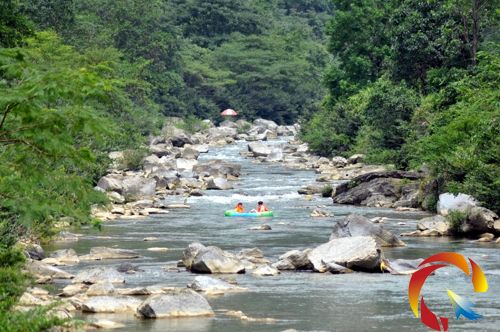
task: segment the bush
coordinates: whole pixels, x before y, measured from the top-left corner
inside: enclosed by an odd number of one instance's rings
[[[331,197],[333,192],[333,188],[332,185],[328,184],[323,187],[321,191],[322,197]]]
[[[446,217],[447,220],[450,226],[450,229],[453,234],[458,234],[462,233],[462,227],[466,221],[467,217],[466,213],[459,211],[451,211]]]
[[[123,157],[118,159],[118,168],[124,170],[136,170],[140,169],[143,165],[143,160],[145,156],[146,158],[147,153],[145,149],[129,149],[123,151]]]
[[[191,115],[189,115],[183,119],[179,122],[175,124],[176,127],[185,131],[191,134],[202,131],[209,128],[208,127],[208,126],[203,120]]]

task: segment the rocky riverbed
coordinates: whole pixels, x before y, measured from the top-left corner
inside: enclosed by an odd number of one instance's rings
[[[439,271],[426,287],[426,298],[451,316],[445,288],[453,283],[453,290],[474,299],[478,311],[485,315],[480,330],[494,331],[500,320],[500,307],[493,294],[500,292],[500,256],[496,239],[496,217],[481,210],[475,214],[490,216],[485,222],[490,231],[489,241],[446,237],[399,237],[401,233],[422,232],[436,228],[445,236],[446,220],[411,207],[396,209],[395,202],[412,201],[408,191],[398,190],[399,197],[387,195],[381,179],[400,179],[394,186],[400,188],[422,177],[417,173],[390,173],[384,167],[364,165],[361,156],[328,159],[310,156],[307,146],[296,140],[297,126],[281,127],[263,119],[251,124],[241,122],[223,124],[194,135],[166,126],[161,137],[150,138],[150,153],[145,159],[143,168],[137,171],[123,171],[114,166],[95,188],[106,192],[114,203],[105,209],[94,209],[95,215],[104,221],[102,231],[85,228],[62,234],[57,241],[43,248],[31,247],[29,251],[33,259],[26,267],[37,277],[38,286],[30,289],[21,299],[20,309],[62,301],[53,311],[62,317],[72,316],[85,319],[91,327],[115,327],[122,331],[213,331],[348,330],[425,330],[412,315],[406,297],[408,276],[423,258],[440,251],[458,251],[478,262],[485,271],[490,285],[489,293],[473,294],[470,286],[457,271]],[[249,210],[262,198],[275,212],[277,217],[269,219],[223,218],[223,211],[241,200]],[[365,200],[340,203],[330,196],[356,197],[355,186],[346,182],[354,179],[361,184],[377,180],[379,191],[364,188],[374,196],[369,202],[389,202],[385,204],[360,204]],[[454,330],[466,330],[472,325],[464,321],[453,322]],[[444,211],[455,201],[444,198],[441,207]],[[333,192],[324,195],[324,185],[330,185]],[[111,155],[116,161],[121,157],[118,152]],[[48,292],[43,286],[48,283],[52,284]],[[477,226],[476,221],[464,224]],[[311,188],[316,184],[321,190]]]

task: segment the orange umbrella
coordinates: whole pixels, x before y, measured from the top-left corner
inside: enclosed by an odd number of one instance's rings
[[[231,109],[227,109],[222,112],[221,111],[221,116],[236,116],[237,114],[237,112],[235,110]]]

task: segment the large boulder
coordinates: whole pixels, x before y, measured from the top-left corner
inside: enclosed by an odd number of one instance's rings
[[[63,249],[55,251],[50,254],[50,258],[53,258],[60,262],[64,264],[75,264],[79,263],[79,259],[74,249],[68,248],[70,249]]]
[[[467,217],[462,227],[462,231],[465,233],[470,233],[477,234],[487,232],[499,232],[495,228],[495,224],[499,219],[498,215],[492,211],[483,207],[470,207],[467,211]]]
[[[189,159],[180,158],[176,159],[176,167],[178,171],[185,170],[187,170],[192,171],[194,166],[198,164],[198,161],[193,159]]]
[[[122,181],[123,189],[122,193],[127,201],[132,201],[141,199],[147,197],[151,197],[155,195],[156,189],[156,180],[152,178],[145,178],[138,176],[128,176]]]
[[[254,157],[258,157],[261,156],[266,157],[271,154],[272,150],[269,146],[266,145],[259,142],[253,142],[248,144],[248,150],[252,153]]]
[[[252,271],[252,274],[258,276],[275,276],[281,273],[279,271],[276,267],[265,264],[265,265],[258,266],[255,270]]]
[[[188,285],[188,287],[198,292],[203,292],[209,294],[217,294],[229,292],[234,292],[247,290],[244,288],[235,286],[225,281],[218,279],[206,276],[197,276],[192,283]]]
[[[421,219],[417,224],[417,230],[422,232],[426,231],[429,234],[434,234],[437,232],[437,236],[444,236],[449,235],[450,231],[450,226],[446,218],[440,215],[435,215],[437,216],[428,217]]]
[[[379,246],[388,247],[405,246],[404,242],[400,240],[397,236],[388,231],[383,229],[380,225],[374,224],[368,219],[358,214],[352,214],[337,222],[337,223],[333,228],[330,238],[330,240],[347,237],[365,236],[369,236],[373,237]]]
[[[97,188],[98,187],[106,191],[114,191],[120,193],[122,193],[123,187],[123,183],[124,177],[120,174],[108,174],[100,179],[97,184]]]
[[[245,267],[243,263],[233,255],[224,251],[218,247],[210,246],[197,253],[192,262],[190,269],[192,272],[199,273],[245,273]]]
[[[200,152],[199,153],[198,149],[194,149],[193,147],[189,146],[187,147],[185,147],[181,153],[181,157],[185,159],[198,159]]]
[[[229,137],[233,138],[236,137],[238,133],[236,128],[226,127],[216,127],[212,128],[209,128],[207,131],[208,135],[211,140],[217,140]]]
[[[80,256],[80,259],[85,260],[93,260],[114,259],[131,259],[141,257],[135,251],[131,250],[114,248],[102,247],[92,247],[89,255]]]
[[[358,236],[354,237],[347,237],[334,239],[311,250],[308,255],[309,260],[313,266],[314,271],[323,272],[329,271],[328,265],[332,263],[354,270],[371,272],[380,271],[380,265],[382,261],[382,254],[380,249],[376,242],[372,237],[364,236]]]
[[[308,257],[309,253],[312,249],[307,249],[302,251],[298,250],[292,250],[287,252],[279,257],[279,261],[272,265],[279,270],[311,270],[313,267]]]
[[[184,266],[188,269],[190,269],[193,261],[197,254],[202,251],[206,249],[206,247],[202,244],[198,242],[194,242],[188,245],[188,246],[183,252],[182,262]]]
[[[436,207],[438,213],[445,216],[449,214],[450,211],[455,211],[466,212],[468,208],[474,207],[479,205],[476,199],[469,195],[460,193],[457,195],[450,193],[444,193],[439,195],[439,200]]]
[[[370,181],[362,183],[346,191],[339,194],[338,186],[336,189],[335,194],[333,199],[335,203],[344,204],[362,205],[374,207],[391,207],[398,198],[398,184],[399,180],[390,178],[376,178]]]
[[[214,314],[211,307],[205,298],[194,291],[189,289],[177,289],[169,291],[165,294],[153,295],[148,298],[138,307],[137,312],[145,318],[168,318],[183,317],[206,316],[213,316]]]
[[[216,177],[218,178],[213,178],[208,181],[207,185],[207,189],[216,190],[226,190],[231,189],[233,188],[232,184],[225,179],[226,178]]]
[[[202,164],[195,165],[192,171],[200,177],[206,177],[210,176],[215,177],[239,177],[241,173],[241,164],[230,163],[217,159],[213,159],[215,160],[210,160]]]
[[[73,275],[67,272],[60,269],[39,261],[34,260],[32,261],[28,261],[25,266],[26,270],[32,274],[38,277],[49,277],[55,279],[70,279],[74,277]]]
[[[106,267],[96,267],[90,269],[84,270],[78,273],[72,282],[75,283],[96,284],[97,283],[124,283],[125,281],[124,277],[120,273],[114,269]]]
[[[263,127],[269,130],[277,130],[278,126],[274,121],[270,120],[261,119],[257,119],[252,123],[257,126]]]
[[[131,312],[135,312],[141,303],[141,300],[130,296],[97,296],[89,298],[82,303],[82,312],[103,313],[112,313]]]
[[[268,156],[267,155],[266,161],[271,162],[281,162],[284,160],[284,156],[283,151],[281,148],[274,148]]]

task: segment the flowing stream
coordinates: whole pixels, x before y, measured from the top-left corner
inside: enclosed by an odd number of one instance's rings
[[[212,148],[209,153],[201,156],[200,160],[221,159],[242,164],[242,174],[234,189],[226,191],[205,191],[205,196],[188,198],[191,210],[171,210],[169,214],[137,219],[118,220],[104,224],[103,230],[85,229],[78,230],[83,235],[77,243],[56,243],[46,247],[47,251],[72,247],[80,255],[87,254],[91,247],[103,246],[137,250],[143,257],[130,261],[145,271],[126,275],[126,287],[160,284],[183,287],[192,281],[196,275],[189,272],[167,272],[162,268],[174,265],[181,258],[183,249],[191,242],[198,241],[206,245],[214,245],[233,252],[246,248],[258,247],[264,252],[264,256],[274,262],[282,254],[289,250],[309,248],[327,242],[333,225],[336,221],[353,212],[370,217],[387,217],[385,228],[396,233],[415,230],[417,220],[429,215],[423,212],[397,212],[391,209],[368,208],[343,205],[332,205],[331,199],[315,197],[310,201],[297,194],[297,189],[315,180],[314,172],[287,169],[277,164],[260,164],[240,156],[239,151],[247,150],[245,141],[220,148]],[[141,320],[130,314],[88,314],[84,318],[104,318],[123,323],[127,326],[122,331],[278,331],[289,329],[304,331],[428,331],[411,312],[407,298],[408,276],[360,273],[338,275],[307,272],[286,272],[274,277],[257,277],[249,273],[240,275],[219,277],[236,279],[240,286],[248,288],[248,292],[207,297],[216,314],[214,318],[196,318]],[[427,281],[423,289],[426,304],[436,313],[450,318],[450,330],[461,331],[472,329],[480,331],[499,331],[500,321],[500,247],[493,243],[475,243],[468,240],[456,240],[445,238],[403,238],[409,246],[402,248],[383,248],[386,258],[423,258],[441,251],[455,251],[473,259],[484,269],[490,287],[488,293],[474,293],[470,279],[454,268],[441,269]],[[247,209],[253,208],[258,200],[262,200],[276,212],[273,219],[223,218],[223,212],[241,200]],[[452,308],[446,293],[447,288],[470,299],[476,304],[475,311],[485,316],[479,321],[455,320]],[[240,310],[250,317],[276,319],[276,323],[248,322],[224,315],[224,310]],[[91,266],[116,266],[124,261],[105,260],[81,263],[64,269],[73,273]],[[333,214],[334,218],[310,218],[309,213],[319,204]],[[248,228],[265,222],[272,227],[272,231],[252,231]],[[147,247],[169,247],[168,252],[150,252]],[[184,197],[168,197],[169,202],[182,202]],[[159,237],[155,242],[143,242],[144,237]]]

